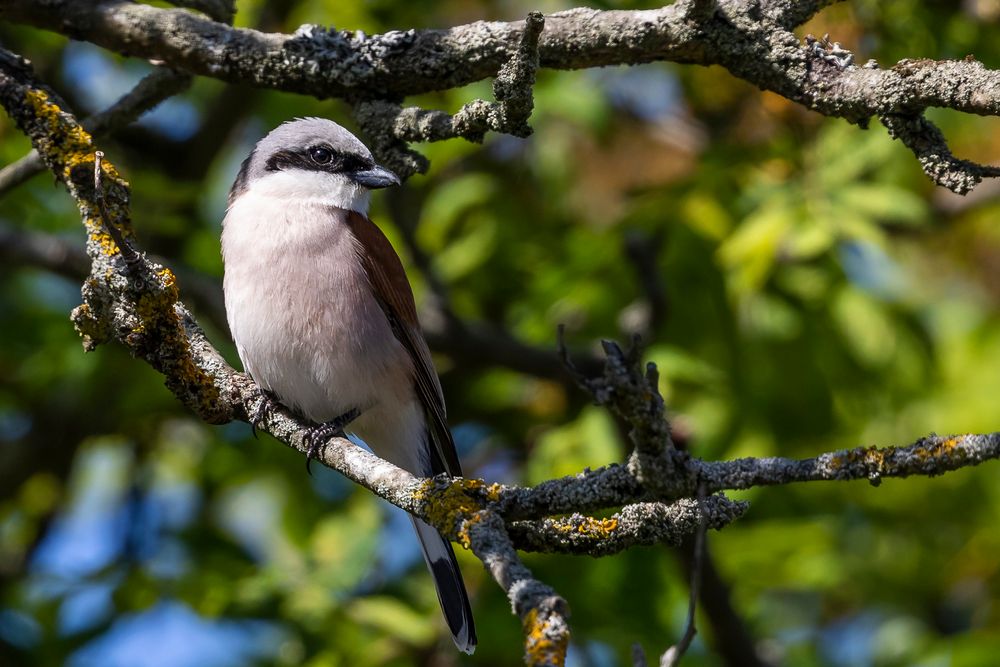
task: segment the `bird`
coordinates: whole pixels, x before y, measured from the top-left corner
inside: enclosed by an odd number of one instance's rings
[[[315,441],[346,431],[361,439],[375,454],[417,476],[463,475],[447,419],[442,388],[418,322],[413,293],[401,260],[380,228],[368,216],[371,191],[400,184],[395,173],[377,164],[368,148],[347,129],[328,119],[309,117],[284,122],[260,140],[242,163],[230,191],[221,233],[226,317],[244,369],[265,395],[318,425]],[[471,654],[478,643],[468,595],[451,544],[433,526],[411,516],[447,624],[458,649]]]

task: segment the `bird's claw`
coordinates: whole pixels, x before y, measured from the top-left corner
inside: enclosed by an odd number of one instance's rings
[[[249,417],[253,437],[257,439],[257,429],[263,427],[267,419],[278,403],[277,399],[268,391],[262,388],[258,387],[260,400],[253,412]]]
[[[323,446],[334,436],[343,437],[345,427],[360,415],[359,409],[354,408],[327,422],[309,430],[304,437],[304,443],[307,447],[306,471],[311,477],[311,462],[316,458]]]

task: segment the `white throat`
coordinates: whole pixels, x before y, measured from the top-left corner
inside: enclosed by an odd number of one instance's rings
[[[254,181],[240,197],[250,196],[267,198],[273,201],[283,201],[300,204],[316,204],[350,210],[367,215],[370,202],[370,190],[352,181],[345,176],[328,172],[299,170],[289,170],[270,173]]]

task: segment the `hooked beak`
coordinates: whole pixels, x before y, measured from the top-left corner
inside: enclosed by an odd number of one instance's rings
[[[360,185],[370,189],[379,189],[400,184],[400,180],[394,173],[387,169],[378,165],[371,168],[350,173],[350,178]]]

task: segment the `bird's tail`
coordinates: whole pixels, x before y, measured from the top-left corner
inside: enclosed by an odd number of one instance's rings
[[[470,655],[474,652],[477,642],[473,618],[467,592],[451,545],[437,530],[419,519],[411,517],[419,539],[425,560],[435,582],[439,601],[456,646],[462,651]]]

